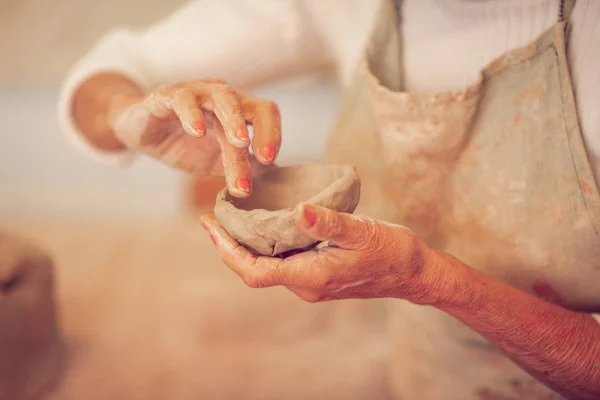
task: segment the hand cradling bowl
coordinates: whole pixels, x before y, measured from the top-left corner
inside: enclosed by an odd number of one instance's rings
[[[235,239],[240,243],[263,255],[274,256],[290,250],[306,248],[314,244],[315,240],[302,233],[296,226],[294,215],[294,208],[301,202],[317,205],[341,212],[352,213],[358,205],[360,194],[360,180],[354,167],[347,165],[305,164],[286,167],[274,167],[253,178],[253,193],[250,197],[242,199],[231,196],[226,187],[218,193],[215,206],[215,215],[220,225]]]

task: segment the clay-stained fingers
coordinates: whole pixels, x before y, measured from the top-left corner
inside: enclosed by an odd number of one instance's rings
[[[193,91],[187,88],[182,88],[175,91],[172,96],[172,109],[179,119],[186,132],[191,135],[197,137],[202,137],[206,135],[206,127],[203,114],[198,105],[198,101]]]
[[[244,93],[241,96],[242,109],[246,120],[252,124],[254,132],[252,143],[253,152],[258,161],[265,165],[270,165],[275,161],[281,145],[281,121],[280,112],[277,104],[271,101],[257,98]]]
[[[160,119],[166,119],[175,115],[181,122],[187,133],[199,137],[203,136],[206,132],[202,109],[214,113],[223,126],[228,142],[237,148],[247,148],[250,144],[250,139],[236,90],[219,79],[208,79],[210,80],[184,82],[173,85],[162,86],[153,91],[145,101],[146,108],[154,116]]]
[[[216,173],[220,174],[224,173],[221,168],[216,168],[221,162],[220,157],[220,146],[215,137],[205,137],[201,139],[185,134],[174,135],[153,146],[149,146],[142,148],[145,153],[160,160],[166,164],[185,172],[195,175],[203,176]]]
[[[243,198],[247,197],[252,193],[251,170],[251,159],[248,148],[239,148],[232,145],[227,139],[224,130],[219,121],[214,118],[210,118],[212,129],[216,136],[221,150],[223,168],[228,189],[231,194],[236,197]]]
[[[158,88],[154,91],[145,99],[144,104],[149,113],[158,119],[165,120],[173,117],[177,117],[185,131],[192,136],[197,137],[203,137],[206,133],[206,128],[202,111],[198,104],[198,97],[193,89],[184,85],[166,85]]]
[[[149,113],[153,116],[159,119],[166,119],[170,117],[173,113],[172,106],[172,97],[173,89],[170,85],[165,85],[159,87],[150,93],[150,95],[144,100],[144,104]]]
[[[228,142],[232,145],[238,148],[247,148],[250,144],[250,138],[246,124],[246,122],[243,117],[241,105],[236,90],[228,85],[222,84],[213,84],[211,87],[211,97],[213,105],[213,111],[220,122],[226,135]]]
[[[206,119],[209,114],[216,116],[222,126],[227,142],[232,146],[239,149],[245,149],[249,147],[252,141],[252,148],[257,160],[264,165],[270,165],[274,163],[281,145],[281,119],[278,106],[272,101],[256,98],[240,90],[235,89],[219,79],[206,79],[204,80],[184,82],[173,85],[166,85],[158,88],[147,98],[144,104],[150,113],[155,117],[161,119],[167,119],[176,116],[187,133],[196,137],[203,137],[206,133]],[[248,131],[247,123],[253,124],[255,138],[251,141]]]

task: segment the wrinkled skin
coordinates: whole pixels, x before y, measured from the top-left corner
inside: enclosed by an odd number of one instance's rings
[[[397,297],[416,303],[420,303],[428,285],[428,280],[433,279],[431,272],[435,254],[406,227],[386,223],[366,217],[336,212],[325,208],[301,203],[296,209],[296,225],[307,235],[317,240],[334,243],[323,248],[303,252],[284,258],[261,256],[252,252],[230,237],[218,223],[212,213],[204,215],[202,219],[203,226],[208,232],[224,262],[251,288],[261,288],[273,286],[284,286],[305,301],[316,302],[345,299],[389,298]],[[436,270],[436,279],[440,279],[440,272]]]
[[[251,180],[253,167],[268,166],[274,163],[281,145],[281,120],[278,107],[274,102],[256,97],[229,85],[223,80],[211,78],[163,85],[146,95],[132,83],[128,83],[123,77],[111,75],[99,75],[84,83],[74,100],[74,112],[77,123],[86,136],[101,135],[112,138],[112,145],[148,155],[183,171],[197,176],[224,175],[231,194],[237,197],[248,197],[251,193]],[[250,137],[247,125],[252,125],[254,136]],[[89,121],[99,119],[101,128]],[[103,95],[101,90],[109,91],[110,95]]]

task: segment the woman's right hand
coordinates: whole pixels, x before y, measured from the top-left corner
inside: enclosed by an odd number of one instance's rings
[[[251,194],[251,159],[248,148],[251,144],[255,159],[261,164],[269,165],[274,162],[281,143],[281,127],[279,109],[275,103],[254,97],[230,86],[221,79],[205,79],[161,86],[144,98],[125,105],[111,113],[109,122],[117,139],[130,148],[139,150],[177,168],[198,175],[224,175],[231,194],[238,197],[245,197]],[[246,124],[252,124],[255,136],[251,139]]]
[[[75,99],[75,115],[81,128],[92,141],[94,137],[107,138],[114,143],[105,149],[122,147],[142,152],[179,169],[199,176],[214,175],[224,175],[231,194],[237,197],[247,197],[252,193],[251,178],[254,160],[263,165],[273,165],[281,144],[281,126],[279,109],[274,102],[254,97],[229,85],[221,79],[204,79],[161,86],[148,95],[144,95],[134,86],[128,86],[123,77],[111,75],[94,78],[88,84],[84,84]],[[102,130],[92,125],[100,113]],[[246,124],[253,125],[254,136],[251,140]],[[250,145],[254,156],[250,157]],[[97,105],[104,102],[102,108]]]

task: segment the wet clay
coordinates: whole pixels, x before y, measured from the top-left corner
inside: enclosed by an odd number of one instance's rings
[[[270,169],[253,179],[253,194],[249,198],[241,199],[231,196],[226,187],[218,193],[215,206],[215,215],[222,227],[237,241],[263,255],[273,256],[290,250],[305,248],[314,244],[315,240],[303,234],[296,226],[294,216],[294,208],[301,202],[317,205],[341,212],[352,213],[358,205],[360,194],[360,180],[354,167],[346,165],[303,164],[294,166]]]

